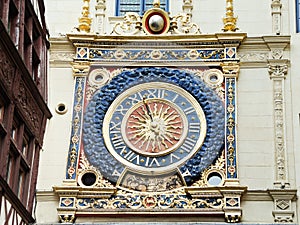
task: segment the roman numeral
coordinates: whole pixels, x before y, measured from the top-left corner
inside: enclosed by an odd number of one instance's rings
[[[132,105],[133,105],[141,101],[142,101],[143,97],[141,93],[139,92],[137,92],[137,93],[133,95],[128,97],[129,100],[130,98]]]
[[[175,102],[179,95],[177,93],[172,100],[172,102]]]
[[[200,132],[200,123],[190,123],[189,126],[189,132],[198,133]]]
[[[180,160],[180,157],[176,156],[175,154],[171,153],[170,156],[170,163],[174,163],[172,162]],[[174,159],[175,159],[175,160],[174,161]]]
[[[146,167],[152,167],[155,163],[156,167],[157,167],[161,166],[160,165],[156,158],[152,158],[151,161],[149,157],[148,156],[145,164]]]
[[[136,161],[136,164],[139,165],[139,160],[140,162],[139,155],[135,154],[133,151],[129,151],[125,156],[124,154],[124,158],[127,160],[131,162]]]
[[[125,145],[125,144],[121,136],[115,136],[111,138],[113,144],[115,148]]]
[[[124,106],[123,105],[119,105],[119,107],[115,110],[118,112],[119,112],[124,116],[128,110],[130,108],[124,108]]]
[[[193,108],[191,105],[191,107],[184,109],[185,114],[187,115],[192,113],[195,112],[194,106]]]
[[[189,153],[193,148],[196,142],[197,141],[190,138],[188,136],[185,141],[181,147],[181,149],[182,149],[187,152]]]
[[[116,133],[121,133],[121,125],[120,127],[121,123],[122,122],[116,123],[113,121],[111,121],[110,133],[113,133],[111,134]]]

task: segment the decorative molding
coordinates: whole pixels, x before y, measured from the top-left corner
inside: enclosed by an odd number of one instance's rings
[[[75,57],[75,56],[74,52],[51,52],[50,55],[50,62],[52,63],[58,61],[68,62],[72,62],[74,57]]]
[[[225,104],[226,106],[226,142],[225,146],[226,152],[227,167],[226,176],[227,179],[237,179],[237,173],[236,154],[237,156],[236,149],[236,120],[235,116],[236,112],[236,78],[234,77],[226,77],[225,75],[225,82],[226,100]]]
[[[246,62],[259,62],[257,61],[263,62],[267,62],[267,60],[269,57],[269,52],[247,52],[249,51],[245,52],[243,51],[238,53],[238,57],[240,60],[240,61],[242,64]]]
[[[168,50],[148,49],[133,49],[135,50],[123,49],[122,48],[115,50],[104,50],[96,48],[89,48],[89,58],[94,61],[111,60],[131,60],[129,61],[136,60],[153,60],[157,61],[176,60],[192,60],[203,61],[220,59],[224,59],[224,48],[216,49],[206,49],[208,50],[202,49],[191,49],[193,50],[185,49],[172,49]]]
[[[239,48],[238,57],[241,63],[241,67],[264,68],[269,68],[269,61],[279,60],[287,60],[286,64],[288,65],[288,61],[289,60],[285,59],[289,57],[288,51],[289,51],[288,47],[290,43],[290,36],[285,36],[279,35],[281,36],[271,36],[253,37],[249,37],[244,40]]]

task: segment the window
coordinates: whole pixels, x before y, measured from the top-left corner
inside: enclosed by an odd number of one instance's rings
[[[117,0],[116,15],[119,16],[124,16],[126,12],[135,12],[141,15],[145,13],[144,12],[153,7],[153,0]],[[160,3],[160,8],[166,11],[168,11],[168,1],[170,0],[161,0]]]
[[[300,0],[296,0],[296,4],[295,2],[296,6],[296,32],[299,33],[300,33]]]
[[[15,1],[10,1],[9,6],[9,12],[8,17],[9,15],[8,22],[8,31],[10,34],[12,40],[17,48],[18,48],[19,36],[18,38],[19,32],[19,13],[17,8],[14,2]]]
[[[20,169],[19,171],[18,186],[17,190],[18,198],[21,199],[22,199],[23,195],[24,188],[25,178],[25,173],[23,169]]]

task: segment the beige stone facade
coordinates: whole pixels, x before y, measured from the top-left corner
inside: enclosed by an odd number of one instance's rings
[[[130,34],[124,27],[127,21],[115,16],[116,1],[112,0],[84,1],[62,0],[58,1],[51,0],[46,3],[48,24],[51,36],[49,71],[49,106],[54,117],[48,123],[40,164],[37,195],[37,223],[75,222],[80,223],[143,221],[154,222],[150,212],[142,212],[140,217],[118,209],[104,213],[107,209],[98,211],[93,208],[89,211],[80,210],[75,203],[80,197],[87,198],[90,194],[95,198],[100,192],[108,195],[109,191],[92,186],[88,188],[80,185],[80,172],[76,173],[75,178],[68,178],[71,157],[70,148],[74,134],[74,116],[78,78],[91,76],[93,66],[100,68],[110,68],[107,83],[118,73],[116,67],[123,68],[153,66],[184,69],[188,71],[207,70],[217,67],[224,77],[224,98],[230,96],[229,80],[235,83],[234,104],[234,136],[235,140],[234,153],[235,162],[231,165],[229,158],[229,142],[230,125],[225,125],[227,130],[225,156],[225,175],[231,166],[235,167],[235,177],[225,177],[222,185],[207,189],[199,188],[195,193],[188,189],[189,193],[203,195],[203,190],[221,193],[224,205],[216,211],[210,210],[205,213],[199,209],[197,216],[186,217],[191,213],[180,209],[166,212],[170,216],[166,219],[160,210],[155,222],[238,222],[251,224],[266,223],[291,223],[298,224],[300,213],[298,195],[300,184],[299,124],[300,106],[298,98],[300,90],[300,80],[298,72],[299,46],[299,35],[295,30],[296,23],[295,2],[291,0],[265,1],[258,0],[248,1],[233,1],[234,17],[238,17],[236,24],[238,30],[223,32],[226,26],[221,20],[228,16],[232,0],[214,1],[204,0],[198,1],[170,0],[169,15],[174,18],[181,13],[191,15],[190,30],[183,26],[172,33],[149,35],[143,33],[143,24],[139,30],[134,25]],[[118,62],[116,58],[110,61],[98,61],[90,58],[78,57],[79,49],[87,47],[90,51],[94,47],[126,51],[150,50],[153,55],[153,49],[159,51],[168,48],[172,51],[188,51],[204,48],[194,43],[207,43],[206,48],[214,49],[218,45],[227,50],[233,47],[237,49],[237,55],[230,58],[210,61],[184,60],[161,60],[156,58],[126,61],[124,57]],[[92,20],[90,33],[80,29],[80,19],[85,18],[84,11],[87,5]],[[61,207],[64,200],[75,201],[64,205],[67,209]],[[229,200],[236,200],[240,202],[229,205]],[[228,107],[230,99],[223,103]],[[149,42],[158,42],[155,46]],[[124,218],[124,214],[132,215]],[[75,204],[67,208],[68,204]],[[186,28],[186,33],[181,32]],[[79,168],[77,164],[75,170]]]

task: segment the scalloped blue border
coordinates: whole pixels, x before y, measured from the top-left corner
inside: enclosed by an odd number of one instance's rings
[[[116,178],[112,175],[117,172],[121,173],[125,167],[110,154],[105,145],[102,133],[102,126],[105,114],[109,107],[117,96],[129,88],[142,83],[153,82],[164,82],[177,85],[184,89],[194,96],[201,106],[205,114],[207,122],[207,134],[201,149],[180,168],[181,173],[185,174],[184,178],[188,185],[198,178],[203,170],[213,163],[218,156],[220,152],[224,147],[225,131],[225,112],[223,103],[211,88],[210,88],[198,77],[185,71],[162,68],[149,67],[145,68],[138,68],[132,71],[125,71],[113,78],[110,82],[95,93],[88,105],[84,116],[83,133],[83,141],[85,154],[91,164],[100,170],[104,177],[108,178],[111,182],[116,182]]]

